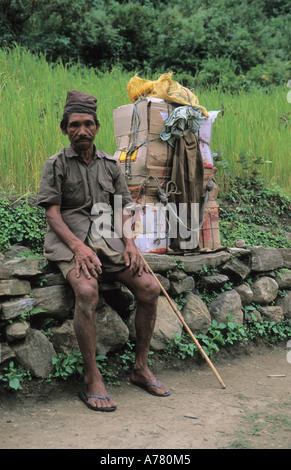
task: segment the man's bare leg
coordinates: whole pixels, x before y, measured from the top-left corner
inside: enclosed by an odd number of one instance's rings
[[[76,335],[84,363],[84,368],[86,395],[98,395],[106,397],[107,393],[99,370],[96,361],[96,319],[95,312],[98,302],[98,283],[95,278],[87,279],[81,270],[80,278],[76,278],[75,269],[68,273],[67,279],[74,291],[75,295],[75,304],[74,327]],[[110,408],[118,406],[111,399],[105,400],[94,398],[88,398],[89,405],[99,408]]]
[[[160,287],[152,275],[143,271],[141,276],[136,275],[132,276],[128,269],[126,269],[114,274],[115,279],[126,285],[133,293],[137,300],[137,306],[135,326],[136,330],[136,355],[134,367],[130,377],[133,382],[144,384],[148,382],[158,383],[157,379],[150,370],[148,364],[148,358],[150,343],[155,325],[158,299],[160,291]],[[164,384],[159,388],[151,385],[149,389],[158,394],[163,395],[169,392],[169,388]]]

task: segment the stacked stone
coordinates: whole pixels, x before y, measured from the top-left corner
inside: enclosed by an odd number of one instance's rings
[[[229,313],[237,323],[244,323],[243,306],[251,304],[260,308],[254,313],[259,320],[263,315],[268,321],[278,322],[284,319],[291,319],[291,250],[259,247],[246,248],[244,241],[237,241],[235,247],[211,253],[176,256],[157,254],[144,254],[145,259],[173,300],[183,297],[181,312],[186,322],[194,334],[206,333],[213,319],[223,323]],[[21,255],[27,248],[15,247],[0,257],[0,363],[4,364],[13,358],[37,377],[45,377],[53,371],[52,358],[60,352],[68,354],[78,347],[73,326],[74,297],[71,289],[58,271],[43,258],[28,258]],[[135,339],[134,321],[136,308],[135,298],[126,287],[118,283],[109,284],[100,282],[100,299],[96,314],[97,329],[98,333],[96,354],[106,354],[110,351],[116,351],[125,345],[128,339]],[[167,340],[182,332],[182,325],[165,297],[160,295],[158,305],[158,314],[151,345],[152,350],[161,350],[165,348]],[[51,328],[52,335],[49,340],[41,330],[42,322],[48,318],[53,318],[59,326]],[[221,291],[207,307],[198,293],[202,289],[210,294],[215,290]]]

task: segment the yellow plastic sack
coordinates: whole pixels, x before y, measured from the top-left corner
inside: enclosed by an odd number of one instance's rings
[[[183,105],[190,106],[199,107],[204,116],[209,117],[207,110],[202,106],[200,106],[197,96],[193,94],[190,90],[182,86],[177,82],[172,80],[172,73],[167,73],[160,76],[158,80],[154,81],[139,78],[136,74],[128,83],[127,88],[129,98],[133,103],[140,98],[148,96],[162,99]]]

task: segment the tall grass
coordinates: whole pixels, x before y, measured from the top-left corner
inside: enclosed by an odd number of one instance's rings
[[[286,193],[290,194],[290,171],[291,167],[290,156],[290,129],[291,107],[287,100],[287,86],[281,86],[266,90],[261,89],[252,90],[247,93],[242,90],[236,94],[225,93],[215,90],[200,93],[199,97],[208,110],[215,109],[222,109],[215,122],[211,143],[212,151],[222,150],[224,158],[228,164],[232,175],[248,177],[256,170],[260,173],[264,180],[265,184],[271,184],[281,187]],[[247,161],[247,165],[243,166],[244,159],[239,157],[242,153]]]
[[[68,144],[67,140],[60,131],[59,125],[66,96],[68,90],[77,89],[93,94],[98,98],[98,116],[101,122],[101,128],[97,138],[97,146],[112,155],[116,149],[115,145],[113,125],[113,110],[119,106],[129,103],[126,86],[133,74],[123,72],[117,68],[109,72],[101,72],[78,65],[48,64],[42,56],[33,55],[18,46],[11,50],[0,49],[0,111],[1,127],[0,150],[0,191],[21,194],[37,192],[44,160]],[[289,157],[290,127],[288,116],[290,105],[287,101],[287,87],[278,87],[268,93],[261,91],[241,92],[235,95],[217,90],[199,91],[195,90],[200,102],[209,110],[223,109],[213,126],[212,151],[221,149],[232,173],[241,175],[241,168],[238,162],[238,154],[255,155],[273,163],[262,165],[262,174],[267,184],[275,183],[288,193],[290,189],[290,161]]]

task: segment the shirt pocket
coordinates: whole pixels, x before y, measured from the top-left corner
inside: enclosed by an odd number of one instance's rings
[[[79,179],[80,180],[75,180],[65,181],[63,185],[63,196],[62,203],[63,207],[67,208],[76,207],[80,207],[84,204],[85,200],[85,195],[83,181]]]
[[[101,174],[98,179],[98,180],[100,187],[100,202],[104,202],[108,204],[112,203],[112,199],[115,192],[115,188],[114,188],[112,179],[107,174],[105,177],[104,173],[101,177]]]

